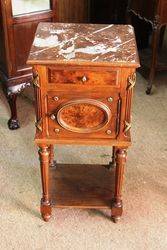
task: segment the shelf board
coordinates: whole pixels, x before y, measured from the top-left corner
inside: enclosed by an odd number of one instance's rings
[[[114,192],[114,179],[115,169],[108,170],[104,165],[81,165],[57,164],[56,167],[50,167],[50,195],[51,201],[53,206],[58,207],[67,207],[90,208],[111,208],[111,201],[113,197]]]

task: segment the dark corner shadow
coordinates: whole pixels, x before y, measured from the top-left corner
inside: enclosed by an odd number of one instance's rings
[[[21,209],[25,212],[32,215],[32,216],[36,216],[34,217],[41,219],[40,212],[40,211],[33,209],[29,207],[19,200],[18,200],[14,198],[13,200],[13,204],[15,204],[17,208],[18,207],[20,209]]]
[[[21,201],[16,198],[11,196],[10,194],[8,197],[5,197],[5,202],[9,201],[10,202],[11,202],[13,206],[15,206],[16,209],[21,210],[37,218],[41,219],[40,212],[40,211],[34,209],[29,207]]]
[[[99,216],[104,218],[108,220],[109,219],[111,219],[111,209],[102,209],[104,210],[100,209],[86,209],[90,215],[91,216],[95,216],[99,217]],[[110,216],[109,214],[110,212]]]

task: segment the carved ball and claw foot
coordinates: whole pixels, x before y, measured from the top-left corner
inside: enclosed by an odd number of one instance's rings
[[[147,88],[146,93],[148,95],[152,94],[151,93],[151,89],[153,88]]]
[[[8,122],[8,128],[11,130],[15,130],[21,127],[20,126],[18,119],[14,119],[10,118]]]
[[[16,106],[17,94],[10,94],[12,95],[8,95],[8,102],[10,107],[11,113],[11,117],[8,122],[8,126],[10,130],[15,130],[19,128],[20,128],[20,126],[19,122],[17,118],[17,110]]]
[[[149,83],[146,90],[146,94],[149,95],[151,94],[152,88],[152,83]]]

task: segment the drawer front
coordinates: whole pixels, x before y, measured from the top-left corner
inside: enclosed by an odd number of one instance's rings
[[[51,84],[63,84],[88,85],[109,85],[114,86],[118,85],[117,81],[118,77],[118,70],[106,71],[102,71],[98,70],[94,71],[84,70],[60,70],[52,68],[48,68],[48,82]]]
[[[114,93],[109,98],[108,95],[104,96],[105,95],[101,96],[95,93],[90,96],[82,93],[77,96],[69,95],[69,93],[59,92],[60,93],[52,92],[48,92],[48,117],[49,135],[55,137],[76,139],[74,138],[115,138],[117,134],[118,130],[118,114],[117,116],[118,108],[119,98],[118,94]]]

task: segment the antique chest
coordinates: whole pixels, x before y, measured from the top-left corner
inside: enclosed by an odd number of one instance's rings
[[[130,0],[128,4],[127,12],[129,17],[128,23],[132,23],[131,19],[133,15],[138,17],[140,19],[146,21],[146,22],[151,24],[153,33],[152,31],[151,59],[149,77],[149,79],[147,87],[146,94],[151,94],[152,87],[155,76],[156,71],[162,71],[167,70],[167,65],[161,64],[163,63],[158,63],[158,56],[159,48],[162,48],[163,43],[163,39],[165,42],[164,36],[167,23],[167,0],[146,0],[148,1],[142,0],[139,1],[135,0]]]
[[[36,103],[36,130],[35,141],[39,148],[41,167],[43,194],[41,202],[41,214],[45,221],[48,221],[51,215],[51,208],[54,204],[57,207],[81,207],[85,208],[90,207],[107,207],[111,208],[111,214],[114,221],[118,220],[122,213],[122,203],[121,192],[124,166],[126,161],[127,149],[131,144],[130,130],[131,126],[131,105],[133,89],[136,78],[135,71],[139,64],[138,56],[133,28],[129,25],[108,25],[86,24],[41,23],[40,23],[37,30],[27,63],[34,66],[34,80]],[[107,145],[113,147],[112,162],[106,166],[90,166],[85,164],[84,166],[56,164],[53,160],[53,144]]]

